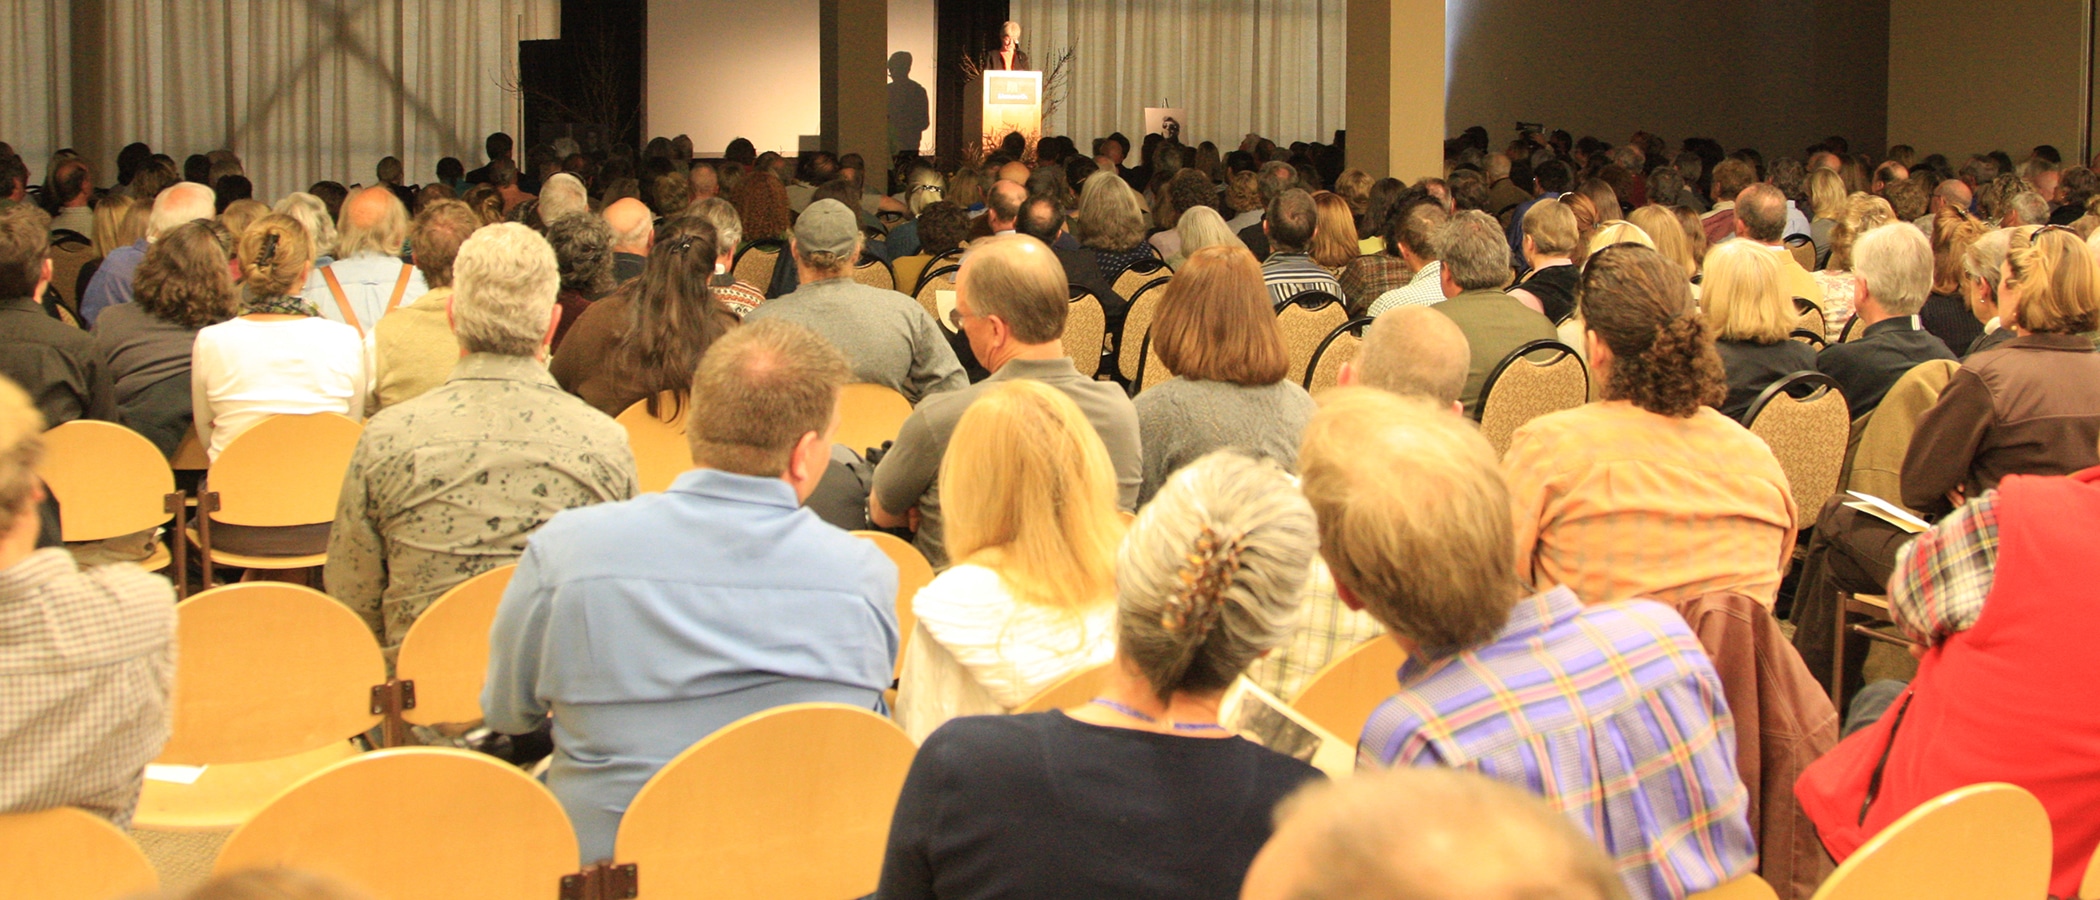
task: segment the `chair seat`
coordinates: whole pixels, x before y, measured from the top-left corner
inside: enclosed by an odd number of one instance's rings
[[[355,745],[346,740],[293,756],[253,763],[208,765],[195,783],[187,785],[147,779],[132,824],[137,829],[172,832],[230,830],[248,820],[284,790],[309,775],[335,763],[359,755]]]
[[[231,568],[277,570],[285,570],[323,566],[328,558],[326,553],[290,556],[263,556],[239,554],[213,548],[210,559],[214,564]],[[188,527],[185,532],[192,545],[202,546],[201,539],[195,527]]]

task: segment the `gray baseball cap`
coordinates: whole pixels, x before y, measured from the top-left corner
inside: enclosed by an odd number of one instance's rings
[[[810,204],[797,219],[793,232],[797,244],[804,254],[822,252],[842,256],[852,253],[861,235],[858,218],[853,211],[837,200],[823,199]]]

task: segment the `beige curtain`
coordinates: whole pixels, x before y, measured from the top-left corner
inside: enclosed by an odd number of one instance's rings
[[[1074,51],[1063,102],[1045,128],[1083,141],[1119,130],[1137,142],[1144,131],[1146,107],[1180,107],[1188,110],[1185,141],[1213,140],[1226,150],[1237,146],[1244,133],[1255,132],[1282,142],[1328,140],[1344,126],[1346,0],[1014,0],[1011,11],[1023,29],[1023,44],[1039,68],[1050,69],[1065,48]]]
[[[0,141],[7,141],[29,166],[33,182],[42,179],[51,152],[66,146],[71,117],[70,64],[65,48],[70,44],[70,4],[53,0],[0,0],[0,85],[5,85],[6,97],[0,104]]]
[[[521,108],[506,86],[516,84],[517,41],[558,37],[559,0],[104,0],[98,47],[74,47],[66,24],[48,26],[57,36],[41,41],[11,26],[0,47],[9,51],[0,71],[13,78],[26,69],[52,70],[64,84],[54,91],[17,93],[30,109],[0,113],[9,135],[21,116],[51,121],[49,141],[101,149],[103,180],[112,175],[117,148],[141,140],[179,160],[187,155],[227,146],[241,155],[259,197],[272,198],[322,180],[371,183],[377,161],[388,154],[403,158],[411,183],[431,180],[438,158],[456,155],[471,168],[481,163],[480,141],[489,131],[519,132]],[[87,79],[100,98],[100,115],[76,117],[64,106],[73,79]],[[44,10],[67,5],[50,0],[0,0],[5,23],[17,24],[16,6]],[[11,51],[28,41],[21,59]]]

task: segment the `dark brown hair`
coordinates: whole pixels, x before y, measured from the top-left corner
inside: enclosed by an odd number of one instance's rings
[[[238,312],[239,298],[229,271],[228,256],[214,231],[198,221],[180,225],[151,244],[135,275],[134,300],[142,311],[167,322],[194,330],[231,319]]]
[[[1584,312],[1586,325],[1613,353],[1603,394],[1606,399],[1623,399],[1646,411],[1677,418],[1693,416],[1702,405],[1719,405],[1726,397],[1725,373],[1702,317],[1696,313],[1681,266],[1646,246],[1619,243],[1591,255],[1580,284],[1579,305]]]
[[[1238,246],[1220,245],[1198,249],[1168,284],[1150,333],[1151,350],[1170,371],[1183,378],[1256,386],[1277,383],[1288,373],[1288,358],[1260,266],[1249,251]]]
[[[610,363],[623,382],[646,392],[644,402],[650,414],[668,418],[687,405],[694,370],[711,345],[737,323],[733,314],[713,297],[709,286],[718,250],[717,231],[711,222],[700,216],[679,216],[664,223],[642,274],[618,289],[630,301],[629,327],[613,350]],[[674,408],[669,414],[658,409],[658,397],[665,391],[672,392]]]

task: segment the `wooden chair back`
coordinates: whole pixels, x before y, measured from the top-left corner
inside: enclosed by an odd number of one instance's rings
[[[1313,356],[1330,335],[1350,321],[1342,301],[1322,292],[1308,292],[1279,307],[1277,311],[1277,324],[1282,334],[1289,362],[1286,378],[1304,385]]]
[[[1365,317],[1351,320],[1328,335],[1314,352],[1302,386],[1310,393],[1315,393],[1337,386],[1341,368],[1356,359],[1361,350],[1363,329],[1367,328],[1373,320]]]
[[[1528,342],[1512,351],[1487,375],[1475,413],[1483,433],[1499,455],[1507,452],[1515,430],[1540,415],[1584,405],[1589,399],[1591,386],[1585,362],[1572,348],[1553,339]]]
[[[391,900],[449,900],[460,897],[556,897],[563,876],[578,870],[579,850],[573,828],[558,800],[539,782],[516,767],[486,755],[458,749],[417,747],[380,750],[338,763],[301,780],[233,832],[220,851],[213,870],[220,875],[252,868],[293,868],[335,877]]]
[[[323,413],[304,415],[277,415],[268,417],[234,438],[211,464],[204,484],[209,492],[217,495],[218,508],[210,514],[215,522],[258,527],[320,524],[334,522],[340,491],[363,425],[342,415]]]
[[[489,635],[499,602],[517,567],[512,563],[481,573],[445,592],[418,617],[400,643],[396,664],[396,679],[413,683],[414,706],[403,711],[403,721],[425,726],[481,720],[480,695],[488,667]]]
[[[103,540],[155,528],[173,518],[168,497],[177,496],[172,469],[151,442],[139,434],[113,423],[78,418],[44,432],[45,453],[37,472],[61,506],[61,534],[66,542]]]
[[[0,897],[78,900],[109,900],[157,890],[159,884],[156,872],[140,848],[125,833],[101,817],[74,808],[62,807],[33,812],[0,814]]]
[[[191,427],[179,443],[168,463],[174,471],[206,471],[209,467],[209,459],[193,427]]]
[[[1846,859],[1813,895],[1813,900],[1877,900],[1908,897],[1941,897],[1971,900],[2032,900],[2046,896],[2052,863],[2051,825],[2046,811],[2031,793],[2006,783],[1983,783],[1956,789],[1926,802],[1889,825]]]
[[[952,264],[929,263],[927,272],[922,275],[914,293],[915,298],[927,312],[946,331],[952,330],[942,315],[938,304],[937,291],[957,291],[957,275],[960,266]]]
[[[646,493],[666,490],[677,477],[694,466],[683,418],[668,422],[649,413],[645,401],[637,401],[615,419],[627,432],[641,491]],[[669,410],[668,392],[659,402],[659,409]]]
[[[2078,892],[2078,897],[2088,900],[2100,900],[2100,848],[2096,848],[2095,854],[2089,862]],[[4,842],[0,842],[0,846],[4,846]]]
[[[852,383],[843,388],[840,405],[840,420],[832,440],[857,452],[863,452],[895,439],[912,410],[911,404],[901,393],[884,385],[865,383]]]
[[[374,727],[381,719],[370,707],[372,688],[386,681],[385,667],[377,641],[363,620],[343,604],[311,588],[279,582],[258,581],[219,587],[198,593],[177,605],[177,664],[171,703],[172,733],[158,761],[178,765],[242,763],[282,758],[338,743]]]
[[[784,243],[776,241],[753,243],[739,251],[732,263],[732,273],[736,280],[747,282],[764,290],[770,285],[776,265],[784,250]]]
[[[1116,350],[1116,359],[1118,371],[1125,381],[1135,383],[1138,379],[1145,343],[1149,337],[1151,327],[1172,277],[1171,272],[1144,280],[1132,289],[1124,289],[1123,280],[1133,278],[1134,272],[1128,270],[1119,279],[1117,289],[1129,302]]]
[[[1015,714],[1044,712],[1069,708],[1085,704],[1100,693],[1114,662],[1078,669],[1044,689],[1014,709]]]
[[[1106,315],[1099,298],[1082,288],[1074,286],[1067,321],[1063,335],[1064,348],[1081,375],[1091,378],[1100,370],[1106,329]]]
[[[840,704],[808,703],[776,707],[727,725],[677,756],[650,779],[627,807],[616,841],[615,862],[637,864],[642,898],[839,898],[869,895],[877,886],[892,813],[917,747],[894,723],[866,710]]]
[[[895,290],[897,282],[894,271],[888,262],[877,257],[865,260],[854,268],[852,274],[853,279],[862,284],[885,290]]]
[[[1365,642],[1330,663],[1310,679],[1291,702],[1293,708],[1337,736],[1350,740],[1360,735],[1371,713],[1398,690],[1397,671],[1406,658],[1405,652],[1390,637],[1382,635]]]
[[[900,677],[905,648],[914,632],[916,620],[912,605],[914,596],[934,578],[935,573],[924,555],[913,545],[887,532],[867,530],[851,532],[856,536],[871,542],[895,564],[899,573],[899,587],[894,603],[899,630],[899,643],[896,663],[893,669],[893,678]]]
[[[1778,900],[1777,892],[1758,873],[1749,873],[1709,890],[1691,895],[1687,900]]]
[[[1826,500],[1838,491],[1851,431],[1850,410],[1837,381],[1819,372],[1802,371],[1769,385],[1750,406],[1747,416],[1749,430],[1766,442],[1786,475],[1801,519],[1796,528],[1809,526]]]

